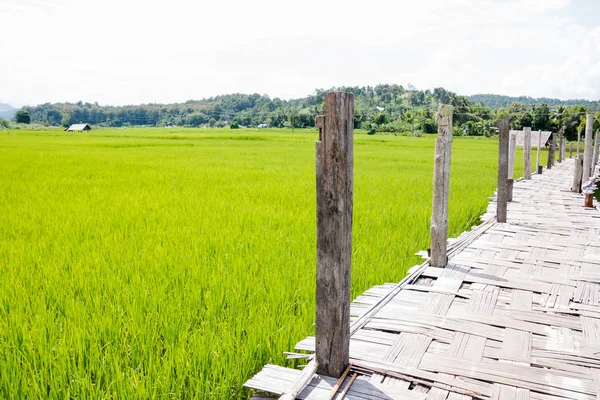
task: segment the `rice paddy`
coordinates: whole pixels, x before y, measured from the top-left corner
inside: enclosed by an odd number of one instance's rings
[[[293,133],[285,130],[153,129],[98,130],[83,134],[58,131],[0,131],[0,393],[0,398],[122,398],[246,398],[250,394],[241,388],[244,381],[269,361],[285,366],[283,351],[291,350],[296,342],[313,333],[315,278],[315,176],[314,159],[316,131]],[[413,254],[428,247],[433,161],[434,137],[355,136],[355,179],[352,298],[375,284],[400,281],[410,267],[421,261]],[[450,233],[453,237],[477,222],[497,184],[497,139],[455,138],[452,157],[450,205]],[[515,176],[522,176],[522,163],[517,162]]]

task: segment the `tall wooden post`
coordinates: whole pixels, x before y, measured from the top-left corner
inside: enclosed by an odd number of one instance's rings
[[[498,125],[499,127],[499,145],[498,168],[498,178],[497,201],[497,222],[506,222],[507,216],[508,188],[508,173],[509,165],[508,167],[509,144],[509,118],[507,117],[499,121]]]
[[[316,144],[317,225],[316,337],[316,351],[317,373],[339,378],[349,364],[350,310],[350,277],[352,246],[353,182],[353,132],[354,96],[350,93],[329,92],[325,94],[325,116],[317,117],[316,125],[320,129],[319,140]]]
[[[573,142],[570,142],[570,145],[569,158],[573,158]]]
[[[439,109],[436,115],[436,122],[438,126],[438,135],[436,141],[434,165],[433,196],[433,202],[430,231],[431,241],[431,250],[430,265],[434,267],[445,267],[447,263],[448,216],[449,183],[450,177],[450,167],[452,143],[452,117],[453,107],[449,105],[440,105]]]
[[[593,114],[587,114],[585,132],[585,136],[584,159],[583,167],[582,182],[584,183],[589,180],[591,173],[592,160],[593,152],[592,146],[593,126]]]
[[[594,173],[594,169],[598,162],[599,155],[598,153],[600,149],[600,131],[596,131],[594,142],[594,151],[592,159],[591,171],[592,175]]]
[[[541,147],[542,142],[541,138],[542,132],[543,131],[539,130],[538,133],[537,153],[536,164],[537,174],[542,174],[543,170],[543,169],[540,163]]]
[[[558,161],[560,164],[563,160],[563,135],[561,131],[559,131],[558,140]]]
[[[561,150],[562,154],[561,155],[562,161],[566,160],[566,139],[563,133],[562,139],[562,143]]]
[[[524,148],[523,146],[524,166],[524,180],[530,180],[531,178],[531,127],[523,127],[523,140]]]
[[[547,169],[551,169],[551,168],[554,164],[554,156],[555,152],[556,140],[555,134],[553,131],[551,134],[551,139],[548,154],[547,165]]]
[[[580,154],[581,135],[581,130],[579,129],[578,128],[577,135],[577,150],[576,155],[579,156]]]
[[[582,176],[583,168],[583,156],[580,155],[576,157],[575,161],[574,176],[572,188],[572,191],[577,193],[581,193]]]
[[[513,195],[514,173],[515,158],[516,156],[516,151],[517,133],[509,133],[510,136],[509,141],[508,169],[507,179],[507,183],[508,189],[507,188],[508,196],[507,200],[512,203]]]

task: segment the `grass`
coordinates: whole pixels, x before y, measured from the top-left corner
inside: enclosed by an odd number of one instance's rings
[[[313,333],[315,276],[315,182],[314,157],[316,132],[291,133],[287,131],[152,129],[120,129],[78,134],[55,131],[0,131],[0,328],[0,398],[245,398],[242,383],[269,361],[285,365],[283,351],[291,350],[296,342]],[[409,267],[419,262],[414,252],[428,247],[434,139],[357,135],[355,141],[355,196],[352,298],[375,284],[400,281]],[[455,138],[452,158],[450,220],[450,233],[455,236],[477,221],[496,185],[497,149],[496,140]]]

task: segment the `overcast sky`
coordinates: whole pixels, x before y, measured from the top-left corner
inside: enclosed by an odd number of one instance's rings
[[[306,96],[316,89],[342,85],[411,84],[420,90],[441,86],[461,94],[491,93],[544,97],[600,99],[600,0],[441,0],[344,1],[312,0],[295,1],[273,0],[0,0],[0,101],[17,106],[62,101],[85,101],[106,104],[170,103],[235,92],[268,94],[272,97],[292,98]]]

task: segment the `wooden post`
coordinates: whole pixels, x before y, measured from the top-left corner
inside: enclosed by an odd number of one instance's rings
[[[538,132],[537,157],[536,166],[537,170],[537,174],[542,174],[543,170],[542,166],[540,165],[541,145],[542,144],[541,137],[542,132],[540,129]]]
[[[577,150],[576,155],[578,156],[580,155],[580,151],[581,135],[581,131],[582,130],[578,129],[577,134]]]
[[[600,131],[596,131],[594,142],[594,149],[591,167],[591,174],[595,173],[594,172],[595,166],[597,165],[599,156],[598,151],[599,153],[600,147]]]
[[[593,207],[593,194],[591,193],[585,193],[584,196],[584,207],[588,207],[589,208]]]
[[[430,231],[431,241],[431,250],[430,265],[434,267],[445,267],[447,263],[448,216],[449,183],[450,177],[450,167],[452,143],[452,118],[453,106],[441,104],[436,115],[436,122],[438,126],[438,136],[436,139],[435,156],[434,160],[433,201]]]
[[[531,127],[523,127],[523,142],[524,148],[523,146],[524,166],[524,180],[530,180],[531,178]]]
[[[508,188],[508,173],[509,165],[508,167],[509,144],[509,118],[507,117],[499,121],[498,125],[499,129],[499,145],[498,168],[498,178],[497,201],[497,222],[506,222],[507,216]]]
[[[317,117],[316,125],[320,129],[319,140],[316,144],[317,223],[316,326],[316,351],[317,373],[339,378],[349,364],[350,310],[350,277],[352,246],[353,182],[353,132],[354,96],[350,93],[328,92],[325,96],[325,116]]]
[[[572,191],[577,193],[581,193],[582,176],[583,168],[583,156],[580,155],[575,158],[574,178],[573,180]]]
[[[510,133],[509,144],[508,170],[507,178],[508,196],[507,200],[512,203],[513,195],[514,170],[515,159],[516,155],[516,149],[517,133]]]
[[[548,153],[547,168],[547,169],[551,169],[551,168],[554,164],[554,160],[555,146],[556,142],[555,141],[555,134],[553,131],[551,134],[551,139]]]
[[[587,114],[585,133],[584,161],[583,166],[582,182],[584,183],[589,180],[591,173],[593,151],[592,147],[593,125],[593,114]]]
[[[558,161],[560,164],[563,160],[562,161],[563,147],[563,136],[561,132],[559,132],[558,139]]]
[[[562,153],[562,157],[561,155],[562,161],[566,160],[566,139],[563,133],[562,142],[562,147],[561,145]]]
[[[573,142],[570,142],[570,150],[569,154],[570,154],[569,158],[573,158]]]

